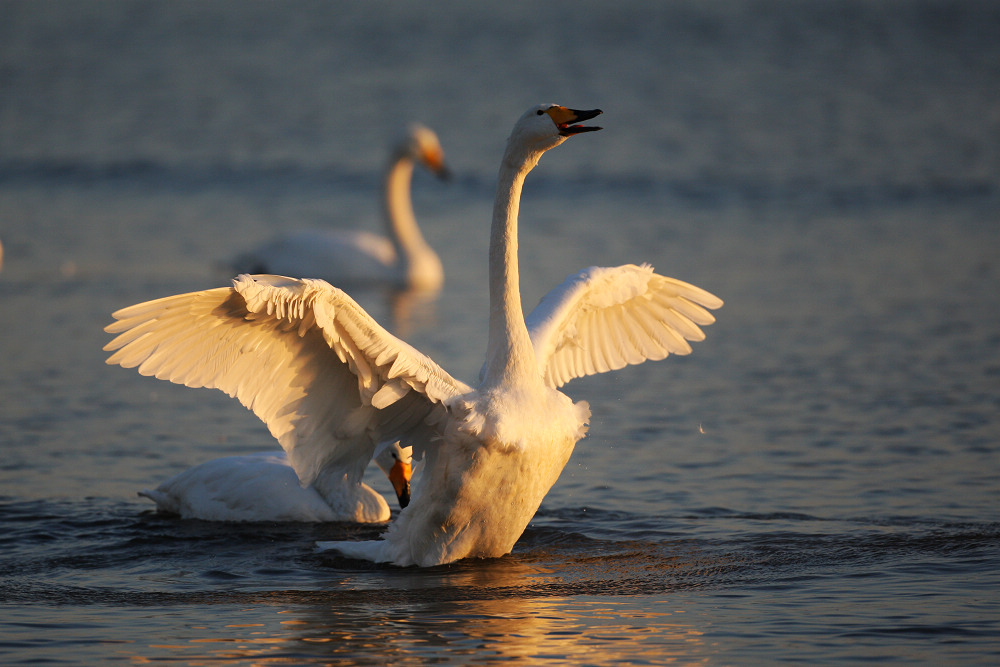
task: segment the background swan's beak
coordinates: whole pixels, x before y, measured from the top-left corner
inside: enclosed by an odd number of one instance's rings
[[[427,168],[441,180],[449,180],[451,177],[451,173],[445,162],[443,153],[439,151],[421,151],[420,159]]]
[[[445,181],[449,181],[452,177],[452,173],[450,169],[442,162],[433,172],[439,179]]]
[[[407,507],[410,499],[410,480],[412,472],[412,468],[411,464],[402,462],[397,460],[390,470],[388,477],[395,491],[401,509]]]

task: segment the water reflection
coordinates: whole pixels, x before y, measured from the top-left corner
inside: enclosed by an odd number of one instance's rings
[[[304,611],[300,609],[267,610],[271,618],[259,623],[220,624],[216,627],[199,626],[207,636],[189,638],[187,643],[157,644],[144,647],[186,659],[191,665],[226,659],[252,660],[257,664],[281,664],[328,659],[350,660],[352,664],[394,664],[419,663],[443,657],[460,662],[464,657],[478,662],[496,660],[534,662],[542,660],[559,660],[576,664],[647,660],[658,665],[672,660],[707,661],[702,631],[685,622],[684,612],[652,598],[592,599],[578,597],[519,598],[432,602],[416,607],[393,607],[380,604],[318,607]],[[157,661],[156,655],[132,656],[134,662]]]
[[[590,600],[578,598],[510,598],[429,603],[416,608],[368,617],[368,629],[359,634],[355,615],[330,608],[324,619],[312,619],[312,633],[302,635],[301,640],[325,645],[329,655],[355,656],[364,654],[375,646],[383,647],[383,655],[389,659],[427,658],[446,653],[455,660],[464,655],[512,660],[562,659],[576,664],[613,661],[621,658],[623,641],[631,643],[630,656],[659,661],[670,655],[683,655],[700,643],[701,632],[677,622],[679,614],[671,610],[656,610],[663,603],[649,602],[652,609],[642,609],[644,600]]]
[[[706,659],[703,633],[662,595],[586,595],[575,585],[571,594],[555,595],[566,583],[560,564],[575,569],[579,564],[527,562],[512,557],[430,570],[343,570],[320,591],[303,592],[309,602],[287,604],[295,592],[274,592],[275,605],[263,594],[257,606],[219,615],[219,625],[190,629],[199,636],[169,646],[149,647],[180,655],[193,664],[224,659],[252,660],[259,665],[335,659],[358,664],[410,664],[446,658],[450,661],[521,661],[560,660],[574,664],[648,660],[658,664],[675,659],[690,663]],[[242,622],[224,621],[236,617]]]

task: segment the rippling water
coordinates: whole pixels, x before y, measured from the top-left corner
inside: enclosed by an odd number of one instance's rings
[[[1000,474],[1000,357],[998,227],[1000,204],[1000,12],[990,2],[746,2],[467,4],[342,6],[310,3],[0,3],[0,362],[0,662],[86,662],[238,659],[256,663],[681,663],[870,662],[993,664],[1000,653]],[[417,173],[413,198],[427,237],[443,256],[448,283],[437,302],[414,303],[378,292],[356,295],[371,312],[462,379],[475,378],[485,347],[485,254],[495,166],[509,127],[525,107],[543,100],[604,109],[603,132],[576,138],[546,156],[528,181],[522,208],[522,288],[528,305],[578,267],[643,261],[719,294],[727,303],[693,355],[575,381],[566,390],[593,407],[592,428],[511,556],[423,570],[378,567],[315,552],[314,541],[374,537],[381,528],[331,524],[224,525],[158,515],[135,493],[205,459],[272,448],[266,429],[227,396],[160,383],[102,362],[110,311],[142,300],[226,283],[223,261],[282,229],[335,224],[376,227],[379,174],[387,144],[403,123],[417,119],[437,129],[457,177],[448,185]]]

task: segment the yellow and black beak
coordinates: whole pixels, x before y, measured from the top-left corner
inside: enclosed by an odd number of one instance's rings
[[[561,136],[569,136],[585,132],[601,130],[602,128],[598,126],[587,126],[575,124],[594,118],[602,113],[601,109],[587,110],[576,110],[556,105],[549,108],[545,111],[550,117],[556,125]]]
[[[388,477],[396,494],[401,509],[407,507],[410,499],[410,481],[412,472],[412,468],[411,464],[396,460],[389,472]]]

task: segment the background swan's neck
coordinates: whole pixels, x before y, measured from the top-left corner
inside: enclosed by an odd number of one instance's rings
[[[494,384],[540,380],[532,344],[525,324],[520,295],[518,260],[518,216],[520,199],[525,177],[537,163],[540,155],[532,153],[519,156],[508,146],[500,171],[492,221],[489,258],[490,317],[486,367],[483,385],[489,386]]]
[[[416,221],[411,202],[411,183],[414,166],[412,159],[407,156],[398,156],[393,160],[386,174],[384,184],[384,213],[388,229],[388,235],[394,246],[401,269],[404,275],[417,268],[417,264],[423,261],[439,262],[435,253],[426,242],[420,231]]]

